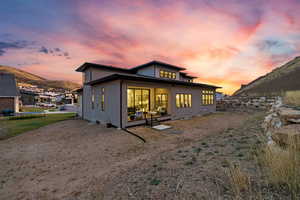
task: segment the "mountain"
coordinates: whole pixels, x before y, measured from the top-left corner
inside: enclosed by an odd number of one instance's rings
[[[73,90],[81,87],[80,86],[80,85],[76,83],[70,81],[58,80],[49,80],[45,78],[36,75],[13,67],[5,66],[0,65],[0,72],[9,73],[14,74],[16,78],[18,84],[29,85],[35,85],[41,88],[46,88],[44,89],[51,88],[60,89]]]
[[[286,91],[296,90],[300,90],[300,57],[297,57],[292,60],[281,66],[275,69],[271,72],[265,75],[258,78],[246,85],[241,85],[243,86],[232,95],[248,95],[252,96],[273,95],[282,95]]]

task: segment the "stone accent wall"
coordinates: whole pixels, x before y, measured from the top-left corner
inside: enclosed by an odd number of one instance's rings
[[[14,105],[15,99],[12,97],[0,97],[0,112],[7,109],[15,111],[13,110],[15,110],[15,106]]]
[[[242,96],[239,96],[235,97],[228,97],[219,101],[217,101],[217,110],[222,111],[228,110],[243,109],[248,109],[250,108],[254,109],[267,110],[271,108],[273,104],[277,101],[279,97],[263,97],[265,96],[260,97]]]
[[[288,145],[290,140],[297,143],[298,146],[300,144],[300,108],[298,107],[293,107],[286,105],[283,104],[281,99],[278,99],[273,105],[269,111],[267,116],[265,118],[263,125],[262,125],[265,131],[265,133],[268,139],[268,144]]]

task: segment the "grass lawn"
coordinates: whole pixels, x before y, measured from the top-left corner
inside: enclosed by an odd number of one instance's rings
[[[0,120],[0,128],[4,127],[4,132],[2,129],[2,134],[0,129],[0,140],[15,136],[24,132],[39,128],[53,123],[73,118],[75,115],[75,113],[67,113],[65,114],[53,114],[45,115],[45,117],[17,120],[7,120],[9,119]]]

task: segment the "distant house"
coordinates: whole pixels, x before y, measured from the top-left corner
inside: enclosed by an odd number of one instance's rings
[[[16,82],[14,74],[0,73],[0,113],[1,113],[4,111],[8,111],[19,112],[19,99],[20,95]]]
[[[39,96],[38,93],[36,93],[32,91],[22,90],[22,89],[20,90],[21,96],[22,105],[35,105],[37,101],[37,97]]]
[[[190,76],[183,72],[185,68],[157,61],[153,61],[148,63],[128,69],[120,68],[111,66],[88,63],[85,63],[75,71],[82,72],[83,78],[83,88],[77,91],[79,96],[79,115],[88,120],[103,123],[109,123],[115,126],[124,128],[135,125],[143,124],[153,117],[158,120],[162,120],[179,119],[216,111],[216,103],[215,94],[217,86],[192,82],[195,77]]]

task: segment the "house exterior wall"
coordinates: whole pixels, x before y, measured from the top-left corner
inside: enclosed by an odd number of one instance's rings
[[[118,127],[125,127],[133,125],[137,125],[142,122],[128,122],[127,105],[127,90],[129,87],[146,88],[150,89],[150,106],[153,110],[155,98],[154,93],[155,88],[163,88],[168,94],[168,113],[171,119],[177,119],[186,118],[216,111],[216,100],[214,100],[214,104],[210,105],[202,105],[202,90],[206,90],[206,88],[184,86],[158,83],[135,81],[128,81],[114,80],[116,81],[107,82],[93,86],[85,85],[83,89],[83,95],[81,99],[82,111],[78,113],[85,119],[94,122],[98,121],[101,123],[110,123]],[[192,108],[176,108],[176,94],[182,94],[192,94]],[[101,89],[105,88],[105,107],[104,111],[101,111]],[[92,109],[92,89],[94,92],[95,99],[94,104],[94,109]],[[120,87],[122,84],[122,97],[120,94]],[[122,98],[122,108],[120,105]],[[121,108],[122,114],[119,112]]]
[[[137,74],[148,76],[155,77],[155,66],[154,65],[144,68],[141,69],[137,71]]]
[[[17,97],[0,97],[0,112],[2,112],[4,110],[14,110],[12,111],[17,112],[19,111],[16,105],[15,105],[17,101],[16,98]]]
[[[154,88],[165,88],[168,92],[168,112],[172,119],[178,119],[190,117],[199,115],[216,111],[216,100],[214,100],[214,104],[210,105],[202,105],[202,90],[205,90],[205,88],[195,87],[182,86],[176,85],[176,86],[169,84],[154,83],[144,82],[128,81],[124,81],[122,91],[123,96],[122,97],[123,101],[122,102],[122,114],[123,112],[122,123],[123,127],[134,125],[138,125],[138,122],[128,122],[127,117],[127,87]],[[192,94],[192,108],[176,108],[176,93]],[[154,102],[154,98],[151,97],[152,102]],[[153,90],[150,90],[150,93],[153,93]],[[151,103],[149,107],[152,107]]]
[[[87,120],[94,122],[98,121],[101,123],[110,123],[116,126],[120,127],[120,82],[121,81],[118,80],[92,86],[85,85],[83,89],[83,96],[82,100],[83,108],[83,113],[82,117]],[[101,110],[101,89],[104,88],[105,92],[104,106],[104,111]],[[93,89],[95,99],[94,104],[94,108],[92,108],[92,91]]]
[[[118,72],[106,69],[100,68],[101,69],[94,68],[90,67],[92,68],[88,68],[83,72],[82,73],[84,74],[84,78],[85,82],[87,82],[99,79],[116,73],[121,74],[129,74],[127,73]]]
[[[171,88],[171,93],[172,101],[171,106],[172,104],[172,119],[178,119],[188,117],[205,114],[206,113],[215,112],[216,110],[216,102],[214,99],[214,104],[210,105],[203,105],[202,102],[202,92],[203,88],[190,87],[184,86],[176,86]],[[192,96],[192,107],[188,108],[177,108],[176,105],[176,94],[191,94]]]

